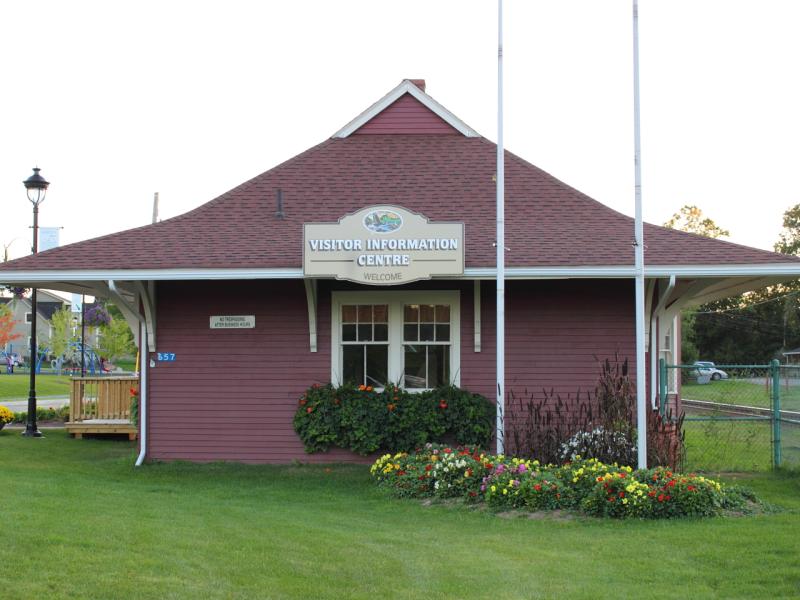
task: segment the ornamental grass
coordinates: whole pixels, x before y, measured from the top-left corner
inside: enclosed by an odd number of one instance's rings
[[[577,459],[561,465],[550,464],[542,465],[537,461],[489,454],[472,447],[453,447],[437,444],[427,444],[413,453],[384,454],[371,466],[371,473],[378,485],[401,497],[422,498],[461,498],[467,502],[482,503],[499,510],[517,509],[531,512],[564,509],[599,517],[656,519],[663,518],[716,516],[730,509],[743,510],[748,503],[759,502],[750,493],[737,488],[725,488],[720,483],[697,474],[680,474],[663,467],[640,470],[616,464],[606,464],[596,459]]]

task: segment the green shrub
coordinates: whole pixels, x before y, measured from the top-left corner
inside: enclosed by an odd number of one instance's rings
[[[37,414],[37,421],[60,421],[65,422],[69,420],[69,405],[56,408],[49,408],[37,407],[36,416]],[[27,412],[18,412],[13,414],[13,423],[27,423]]]
[[[487,445],[493,432],[494,405],[482,396],[451,386],[447,386],[419,393],[410,393],[394,385],[387,385],[381,392],[369,386],[344,385],[339,387],[315,384],[301,396],[293,422],[295,430],[303,442],[306,452],[325,452],[332,446],[338,446],[365,455],[382,449],[393,451],[411,451],[433,441],[453,440],[456,444]]]

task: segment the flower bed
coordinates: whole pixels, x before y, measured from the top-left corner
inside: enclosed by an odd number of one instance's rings
[[[488,454],[471,447],[454,448],[435,444],[428,444],[413,453],[385,454],[371,466],[371,474],[379,485],[402,497],[462,498],[469,502],[484,502],[492,508],[534,511],[562,509],[576,510],[588,515],[619,518],[663,518],[718,515],[725,509],[736,508],[754,497],[738,488],[725,488],[717,482],[695,474],[679,474],[662,467],[635,471],[631,467],[605,464],[595,459],[578,459],[563,465],[542,465],[537,461]]]
[[[419,393],[411,393],[390,384],[381,391],[365,386],[346,385],[335,388],[332,384],[321,386],[315,384],[302,395],[294,419],[294,427],[304,444],[307,453],[323,452],[336,445],[364,455],[383,449],[411,450],[429,442],[451,440],[458,444],[488,445],[493,431],[495,408],[486,398],[451,386],[447,386]]]

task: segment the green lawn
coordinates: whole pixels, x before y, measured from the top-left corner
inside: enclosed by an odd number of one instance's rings
[[[773,468],[772,421],[684,421],[687,463],[686,470],[700,470],[712,473],[723,471],[765,471]],[[782,422],[781,435],[782,466],[800,470],[800,426]]]
[[[681,387],[681,397],[688,399],[769,408],[772,404],[765,384],[732,379],[730,380],[713,381],[707,384],[701,385],[694,383],[683,383]],[[782,410],[800,411],[800,386],[796,384],[787,387],[783,379],[780,387],[781,405]]]
[[[371,484],[366,467],[251,466],[224,464],[155,464],[136,470],[132,467],[134,448],[129,442],[70,439],[61,431],[49,431],[44,439],[24,439],[15,431],[0,431],[0,516],[4,525],[0,554],[0,588],[4,598],[598,598],[762,598],[795,597],[800,593],[800,544],[800,475],[750,475],[745,482],[767,500],[784,508],[782,512],[755,517],[659,522],[576,519],[510,519],[457,507],[433,506],[388,498]]]
[[[20,374],[8,375],[3,372],[0,376],[0,400],[14,398],[24,398],[28,396],[30,387],[28,374]],[[36,382],[37,396],[41,397],[58,395],[63,396],[68,396],[70,391],[69,384],[70,378],[66,376],[48,375],[37,375]]]

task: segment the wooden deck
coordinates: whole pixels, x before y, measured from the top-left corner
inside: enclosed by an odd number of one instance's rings
[[[130,422],[131,389],[139,389],[138,377],[120,377],[106,376],[97,377],[73,378],[71,382],[70,401],[70,419],[65,425],[66,430],[77,438],[81,438],[85,434],[126,434],[132,441],[137,437],[137,426]]]

